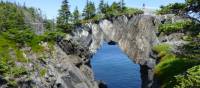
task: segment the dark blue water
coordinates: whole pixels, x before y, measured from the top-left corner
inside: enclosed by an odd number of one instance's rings
[[[107,84],[108,88],[140,88],[141,84],[140,73],[139,74],[140,70],[139,65],[135,64],[128,58],[126,54],[124,54],[120,48],[116,45],[109,45],[105,43],[104,43],[102,47],[93,57],[91,61],[93,71],[94,71],[95,78],[98,80],[102,80]]]

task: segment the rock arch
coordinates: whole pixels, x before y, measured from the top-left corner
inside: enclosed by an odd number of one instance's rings
[[[94,54],[104,41],[114,41],[118,43],[120,48],[136,63],[140,65],[141,69],[142,87],[145,88],[149,88],[152,86],[153,80],[153,70],[156,63],[156,60],[151,56],[152,54],[152,47],[157,44],[159,43],[158,39],[156,35],[158,22],[155,17],[146,15],[139,15],[130,17],[125,16],[121,16],[113,18],[109,20],[105,19],[102,20],[97,23],[91,23],[87,24],[84,26],[76,28],[76,29],[72,34],[72,36],[68,36],[67,39],[71,39],[74,40],[82,46],[86,48],[88,48],[90,54]]]

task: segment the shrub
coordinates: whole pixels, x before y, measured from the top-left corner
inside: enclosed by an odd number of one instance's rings
[[[155,70],[155,74],[161,81],[162,79],[163,84],[167,83],[169,80],[170,79],[174,76],[184,72],[185,71],[189,68],[195,65],[197,65],[197,62],[193,60],[187,59],[182,59],[171,57],[169,57],[167,58],[159,63],[160,64],[156,65]]]
[[[27,62],[27,59],[23,56],[23,52],[18,49],[15,50],[16,56],[16,58],[18,62]]]
[[[5,63],[4,60],[3,62],[1,58],[0,61],[1,59],[0,64],[0,75],[5,75],[5,73],[7,73],[9,69],[7,63]]]
[[[185,21],[178,22],[174,23],[171,23],[161,24],[158,29],[159,32],[164,32],[162,33],[169,34],[175,32],[183,31],[188,29],[189,27],[190,25],[191,27],[192,21],[188,20]]]
[[[7,2],[0,2],[0,19],[1,17],[0,24],[0,32],[4,31],[8,31],[6,30],[13,28],[24,29],[24,25],[22,24],[24,24],[24,20],[23,17],[24,19],[24,14],[22,13],[22,9],[18,9],[19,7],[15,4],[14,4]]]
[[[200,64],[200,62],[196,60],[190,59],[183,59],[179,58],[171,52],[172,47],[167,44],[159,44],[161,45],[154,46],[153,49],[157,54],[158,52],[158,54],[160,58],[160,62],[156,65],[154,73],[156,77],[158,77],[161,81],[162,86],[165,86],[173,77],[174,76],[184,72],[185,71],[189,68],[198,64]]]
[[[47,69],[43,69],[45,68],[41,69],[40,69],[39,73],[40,71],[40,76],[43,77],[44,77],[47,71]]]
[[[199,88],[200,86],[200,65],[196,66],[195,66],[189,69],[185,72],[183,73],[185,74],[181,74],[174,76],[174,78],[164,87],[169,88]]]
[[[26,68],[22,67],[12,67],[11,70],[12,73],[11,73],[14,77],[18,77],[22,75],[27,74]]]
[[[124,12],[124,14],[131,15],[143,14],[144,12],[142,10],[135,8],[126,8]]]
[[[186,4],[182,3],[172,3],[174,4],[170,4],[165,6],[161,6],[160,8],[161,9],[157,11],[157,14],[163,14],[161,15],[166,14],[175,14],[179,15],[180,13],[180,16],[182,12],[180,12],[186,9]]]
[[[30,42],[32,39],[34,35],[34,33],[29,29],[21,30],[14,28],[13,29],[9,29],[8,31],[2,33],[4,37],[17,43],[21,43],[19,44],[24,45],[26,42]]]
[[[65,34],[61,32],[45,32],[44,36],[44,40],[42,41],[49,42],[55,41],[59,38],[62,38]]]
[[[182,51],[180,55],[184,57],[190,58],[193,59],[200,58],[200,45],[199,41],[191,41],[190,43],[185,45],[181,47],[180,48],[181,52]]]

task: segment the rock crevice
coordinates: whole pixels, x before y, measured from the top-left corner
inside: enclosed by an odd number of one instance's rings
[[[156,35],[157,33],[157,28],[159,23],[160,23],[156,17],[145,15],[136,15],[138,16],[133,16],[129,18],[125,16],[120,16],[112,19],[112,21],[106,19],[102,20],[98,23],[89,23],[81,27],[76,29],[73,33],[72,40],[78,41],[82,46],[88,47],[91,54],[95,54],[95,53],[104,41],[108,41],[106,42],[112,41],[116,42],[119,46],[132,60],[134,62],[141,65],[141,71],[143,83],[143,88],[147,88],[152,86],[151,85],[153,81],[153,69],[156,64],[156,60],[151,56],[153,52],[152,51],[152,47],[157,44],[159,43],[159,41]]]

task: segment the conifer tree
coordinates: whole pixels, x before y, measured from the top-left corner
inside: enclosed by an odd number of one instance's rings
[[[105,9],[105,7],[104,0],[101,0],[99,4],[99,9],[98,7],[99,13],[103,13]]]
[[[120,3],[121,11],[124,12],[125,8],[125,4],[124,0],[121,0]]]
[[[76,7],[73,13],[73,23],[76,24],[76,25],[80,23],[80,14],[78,8],[79,7]]]
[[[70,23],[69,25],[71,14],[69,7],[69,3],[68,0],[63,0],[61,8],[59,11],[59,16],[57,18],[57,25],[59,29],[60,27],[60,29],[65,31],[70,29]]]
[[[95,6],[93,2],[89,1],[89,3],[88,1],[84,9],[83,14],[84,18],[86,19],[90,19],[95,16],[96,12],[96,10]]]

